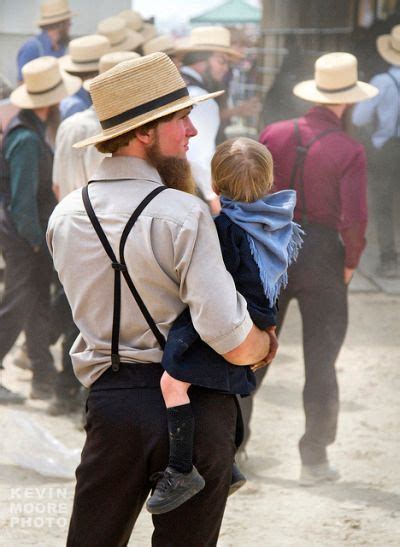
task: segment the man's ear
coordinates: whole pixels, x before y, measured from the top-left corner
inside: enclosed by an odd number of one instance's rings
[[[153,128],[147,129],[139,127],[136,131],[136,137],[141,143],[145,145],[149,145],[153,144],[155,137],[155,129]]]

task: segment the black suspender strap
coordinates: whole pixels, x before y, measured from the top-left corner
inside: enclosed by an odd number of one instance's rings
[[[114,252],[105,234],[95,213],[89,198],[88,186],[82,187],[82,196],[85,209],[94,229],[102,244],[104,249],[111,261],[111,265],[114,270],[114,295],[111,352],[112,371],[118,371],[120,363],[119,348],[121,304],[121,272],[124,277],[127,284],[137,304],[145,319],[161,347],[164,349],[166,341],[141,298],[130,276],[125,262],[124,253],[125,244],[128,236],[136,221],[147,205],[160,193],[166,189],[165,185],[158,187],[147,195],[132,214],[125,227],[122,234],[119,247],[120,260],[118,261]]]
[[[400,104],[398,101],[398,112],[396,124],[395,129],[395,133],[394,137],[398,137],[398,132],[400,124]],[[387,72],[387,75],[391,78],[395,85],[398,93],[399,95],[399,100],[400,98],[400,84],[394,76],[389,72]]]
[[[314,136],[308,143],[304,144],[303,143],[299,127],[298,120],[294,120],[294,132],[297,144],[296,149],[296,156],[290,179],[290,188],[293,190],[298,180],[298,189],[301,201],[301,216],[303,224],[307,224],[308,218],[305,192],[304,169],[305,160],[308,153],[313,144],[329,134],[335,132],[340,131],[340,129],[332,128],[327,129]]]

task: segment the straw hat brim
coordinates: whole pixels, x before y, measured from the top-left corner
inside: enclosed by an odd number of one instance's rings
[[[18,107],[28,109],[41,108],[57,104],[67,97],[76,93],[81,88],[81,79],[78,77],[70,75],[66,73],[62,73],[62,83],[54,89],[46,93],[34,94],[29,93],[26,89],[26,85],[23,84],[14,90],[10,97],[11,103]]]
[[[146,42],[156,37],[157,35],[157,31],[154,25],[149,23],[143,23],[143,25],[140,30],[138,30],[143,37],[143,42]]]
[[[353,88],[344,91],[334,92],[325,92],[318,89],[314,79],[297,84],[293,89],[294,95],[307,101],[323,104],[351,104],[363,101],[372,98],[378,94],[378,89],[371,85],[363,82],[358,81]]]
[[[143,114],[116,126],[112,128],[104,130],[99,134],[93,136],[78,142],[73,145],[74,148],[81,148],[98,143],[106,141],[126,133],[147,123],[155,120],[209,99],[222,95],[225,91],[219,91],[196,97],[185,97],[167,105],[154,110],[150,113]]]
[[[387,35],[382,35],[377,38],[376,43],[377,48],[378,52],[384,60],[390,64],[400,66],[400,51],[396,51],[391,44],[391,37],[388,33]]]
[[[123,42],[121,42],[115,45],[111,45],[110,52],[121,51],[131,51],[141,46],[144,42],[144,38],[138,33],[133,32],[129,29],[126,29],[127,35]]]
[[[218,46],[204,45],[192,46],[187,45],[183,46],[177,46],[175,54],[182,56],[188,53],[199,52],[211,52],[209,53],[217,52],[224,53],[228,55],[233,61],[238,61],[243,59],[243,55],[237,51],[232,48],[225,46]]]
[[[69,12],[62,15],[58,15],[44,19],[40,19],[36,21],[36,25],[39,26],[44,26],[68,20],[72,18],[73,17],[78,15],[78,13],[76,12],[69,11]]]
[[[98,71],[99,64],[99,60],[94,61],[90,63],[75,63],[69,54],[59,58],[59,63],[62,69],[68,72],[80,73],[93,72]]]

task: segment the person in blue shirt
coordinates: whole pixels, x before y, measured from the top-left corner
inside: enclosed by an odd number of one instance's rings
[[[371,204],[375,215],[380,256],[380,264],[377,270],[379,276],[389,278],[396,278],[400,276],[399,259],[396,248],[395,231],[395,208],[396,198],[399,194],[400,146],[400,25],[395,25],[390,34],[382,35],[377,38],[377,49],[382,58],[390,65],[387,71],[376,75],[369,82],[380,90],[378,95],[355,106],[352,117],[355,126],[373,126],[371,136],[372,152],[370,156],[371,175],[369,179],[372,196]]]
[[[37,23],[42,33],[28,39],[20,48],[17,55],[17,80],[22,83],[22,67],[30,61],[42,56],[50,56],[58,58],[64,56],[70,39],[69,35],[69,31],[71,24],[71,18],[74,14],[69,8],[67,0],[48,0],[41,3],[40,9],[41,15]]]
[[[225,266],[232,276],[237,290],[245,297],[251,318],[257,327],[269,333],[271,342],[269,353],[261,363],[251,366],[232,366],[200,339],[192,324],[189,311],[185,310],[176,320],[169,333],[163,355],[162,365],[165,371],[161,379],[161,389],[167,409],[167,417],[170,445],[168,468],[161,473],[153,494],[147,503],[147,509],[155,515],[173,510],[201,490],[205,483],[192,462],[194,419],[188,392],[193,385],[248,397],[256,385],[254,370],[272,361],[277,351],[277,341],[275,333],[277,300],[280,289],[287,284],[287,267],[296,258],[302,242],[300,227],[292,221],[296,195],[292,189],[270,194],[273,183],[273,159],[267,148],[254,140],[246,138],[233,138],[219,145],[211,163],[213,189],[221,198],[221,213],[215,220]],[[246,480],[234,464],[229,494],[235,492]],[[237,431],[236,446],[241,444],[241,432]]]

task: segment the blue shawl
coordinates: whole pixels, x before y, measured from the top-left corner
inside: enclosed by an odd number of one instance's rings
[[[274,305],[282,287],[287,286],[287,267],[296,260],[303,241],[301,235],[304,234],[299,225],[292,221],[294,209],[296,202],[296,193],[292,190],[283,190],[264,197],[252,203],[234,201],[226,197],[221,197],[222,213],[229,217],[231,221],[241,227],[246,233],[252,255],[258,267],[263,288],[271,306]]]

